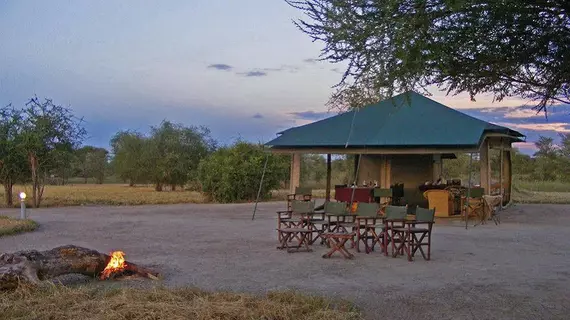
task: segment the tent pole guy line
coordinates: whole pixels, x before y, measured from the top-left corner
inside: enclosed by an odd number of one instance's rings
[[[267,152],[265,161],[263,169],[259,187],[255,204],[252,216],[252,220],[254,220],[261,192],[265,174],[266,173],[267,165],[269,158],[269,152]]]

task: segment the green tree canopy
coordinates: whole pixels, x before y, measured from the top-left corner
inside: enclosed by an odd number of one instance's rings
[[[75,174],[83,178],[86,184],[89,178],[95,179],[97,183],[102,184],[105,176],[108,162],[108,153],[107,149],[90,146],[84,146],[74,152],[74,164]]]
[[[207,194],[214,200],[220,202],[230,202],[255,200],[258,190],[266,157],[269,156],[261,194],[263,198],[267,197],[270,191],[276,189],[281,181],[285,180],[289,175],[290,158],[287,156],[268,154],[264,151],[262,146],[239,141],[233,146],[219,149],[200,163],[199,176],[203,192]]]
[[[86,132],[82,125],[82,120],[75,117],[71,110],[60,105],[54,104],[52,100],[48,99],[41,100],[35,97],[26,104],[26,108],[22,109],[22,141],[21,145],[27,157],[31,173],[32,191],[32,199],[35,207],[39,207],[47,179],[64,165],[68,165],[67,156],[73,153],[74,149],[82,142]]]
[[[113,155],[113,161],[114,171],[117,176],[124,181],[128,182],[132,186],[137,183],[148,182],[148,176],[147,172],[149,168],[145,163],[145,160],[143,156],[146,143],[146,138],[140,133],[133,131],[119,131],[111,140],[111,144]]]
[[[22,127],[23,123],[22,112],[9,106],[0,109],[0,182],[4,187],[4,192],[5,202],[7,206],[13,206],[13,193],[12,195],[13,186],[16,182],[26,180],[25,176],[29,172],[27,164],[25,151],[22,147]]]
[[[167,121],[163,121],[158,127],[151,127],[151,135],[148,141],[148,146],[145,150],[145,158],[150,168],[150,180],[155,183],[156,190],[161,192],[163,184],[169,184],[173,190],[176,186],[184,186],[188,181],[196,178],[198,166],[201,160],[216,149],[216,142],[211,138],[209,129],[205,127],[197,127],[193,126],[187,127]]]
[[[378,96],[391,96],[396,92],[411,90],[426,91],[428,85],[436,85],[450,93],[467,92],[473,100],[477,94],[486,93],[492,94],[497,101],[509,96],[518,96],[535,100],[537,110],[546,110],[546,106],[552,103],[570,103],[570,2],[565,0],[521,1],[429,0],[425,1],[405,0],[372,1],[374,0],[286,0],[289,4],[305,13],[307,18],[296,21],[296,25],[314,40],[324,42],[321,59],[333,62],[348,62],[348,67],[341,81],[341,85],[330,101],[333,107],[345,108],[353,106],[360,106],[368,99]]]

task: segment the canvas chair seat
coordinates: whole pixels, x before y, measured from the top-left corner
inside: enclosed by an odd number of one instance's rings
[[[421,233],[428,232],[429,230],[429,228],[425,228],[411,227],[409,230],[409,232],[414,233]]]

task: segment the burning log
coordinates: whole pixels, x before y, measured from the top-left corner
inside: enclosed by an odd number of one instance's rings
[[[161,276],[157,273],[124,260],[124,253],[119,251],[115,252],[110,256],[91,249],[70,245],[66,245],[46,251],[31,250],[0,254],[0,289],[14,288],[22,284],[37,285],[43,280],[67,274],[80,274],[92,277],[98,277],[102,280],[115,278],[127,275],[134,275],[157,280]]]

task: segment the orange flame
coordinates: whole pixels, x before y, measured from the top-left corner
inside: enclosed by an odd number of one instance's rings
[[[113,273],[122,270],[126,267],[126,265],[124,257],[124,252],[120,251],[115,251],[111,253],[111,258],[109,262],[101,274],[100,279],[107,279]]]

